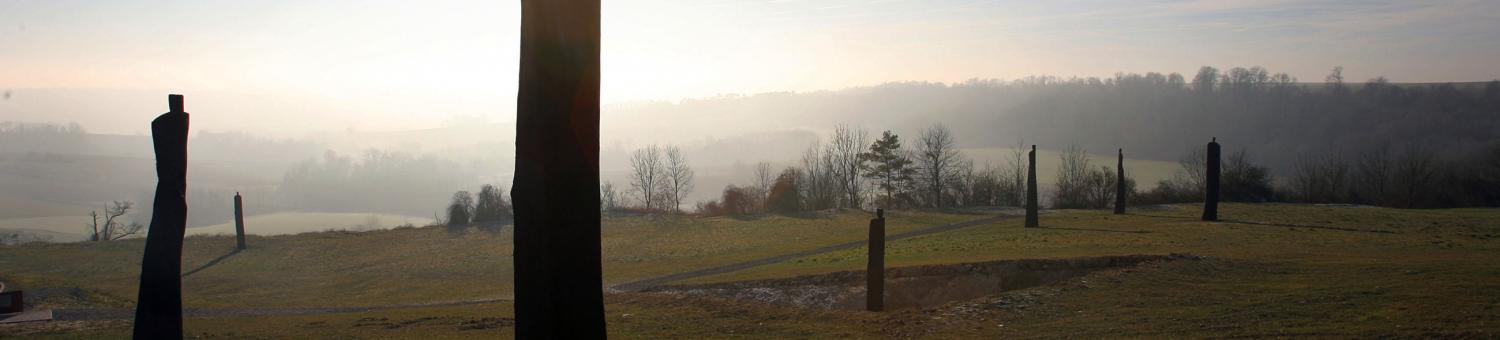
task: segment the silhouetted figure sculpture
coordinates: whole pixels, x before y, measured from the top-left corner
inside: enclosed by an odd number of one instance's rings
[[[237,192],[233,199],[234,217],[236,229],[237,241],[237,246],[236,250],[243,250],[247,248],[245,235],[243,211],[242,196]]]
[[[882,209],[877,209],[877,217],[870,221],[869,230],[867,272],[867,293],[866,306],[868,311],[878,312],[883,310],[884,276],[885,220]]]
[[[1128,195],[1125,179],[1125,172],[1123,168],[1123,148],[1119,149],[1117,164],[1116,185],[1116,194],[1114,208],[1114,214],[1125,214],[1126,210],[1127,195]]]
[[[152,121],[152,134],[156,158],[156,167],[158,182],[154,198],[154,205],[143,257],[133,334],[136,339],[182,339],[181,276],[181,257],[187,210],[185,197],[189,116],[183,109],[183,97],[173,93],[169,98],[169,111]]]
[[[523,0],[516,136],[516,171],[512,188],[515,230],[514,273],[516,336],[523,339],[601,339],[606,337],[603,302],[600,240],[599,159],[600,0]]]
[[[1217,211],[1220,195],[1220,174],[1221,170],[1220,155],[1220,146],[1216,141],[1216,137],[1207,145],[1206,158],[1206,169],[1205,200],[1202,220],[1207,221],[1218,221],[1218,216]]]
[[[1028,167],[1026,189],[1026,198],[1025,207],[1026,211],[1025,224],[1025,228],[1034,228],[1039,227],[1039,211],[1036,172],[1036,146],[1033,144],[1032,149],[1028,154]]]

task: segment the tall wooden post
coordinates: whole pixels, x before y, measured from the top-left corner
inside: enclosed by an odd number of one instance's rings
[[[1127,192],[1125,172],[1123,166],[1123,148],[1119,149],[1117,164],[1116,185],[1116,193],[1114,210],[1114,214],[1125,214],[1126,210],[1127,197],[1129,193]]]
[[[237,250],[243,250],[247,248],[244,224],[242,196],[237,192],[233,199],[234,215],[237,239]]]
[[[515,176],[512,191],[515,224],[514,277],[516,336],[522,339],[601,339],[606,337],[601,262],[599,171],[600,0],[522,0],[519,81],[517,105]]]
[[[169,98],[169,111],[155,119],[151,124],[158,178],[152,215],[143,257],[133,334],[136,339],[182,339],[181,280],[181,254],[187,214],[187,206],[185,197],[189,116],[183,109],[183,97],[173,93]]]
[[[1026,195],[1026,205],[1025,228],[1034,228],[1039,227],[1039,209],[1037,188],[1036,169],[1036,147],[1034,144],[1028,155],[1028,165]]]
[[[883,310],[884,279],[885,221],[883,214],[883,209],[877,209],[877,218],[870,220],[869,230],[867,272],[867,293],[866,306],[868,311],[878,312]]]
[[[1221,170],[1220,153],[1220,146],[1216,141],[1216,137],[1207,145],[1206,162],[1205,204],[1203,212],[1202,220],[1207,221],[1218,221],[1218,216],[1217,211],[1220,195],[1220,174]]]

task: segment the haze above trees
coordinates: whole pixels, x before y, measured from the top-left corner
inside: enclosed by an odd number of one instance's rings
[[[846,153],[811,147],[816,141],[839,145],[838,126],[859,126],[871,132],[893,131],[907,148],[922,144],[922,134],[936,123],[948,127],[956,149],[1013,148],[1021,138],[1046,150],[1062,150],[1071,145],[1101,155],[1124,147],[1128,158],[1175,161],[1213,136],[1226,143],[1227,153],[1245,149],[1269,175],[1287,179],[1321,170],[1312,159],[1331,159],[1326,167],[1336,174],[1342,163],[1408,160],[1407,172],[1430,168],[1416,158],[1377,157],[1380,149],[1397,156],[1418,151],[1435,159],[1465,158],[1500,138],[1500,82],[1449,84],[1398,84],[1382,78],[1361,82],[1343,80],[1338,69],[1316,82],[1303,82],[1265,69],[1251,68],[1204,69],[1196,74],[1122,74],[1108,78],[1033,77],[1015,80],[975,80],[954,84],[907,82],[812,93],[778,93],[613,105],[604,107],[601,165],[605,180],[614,183],[616,204],[630,201],[629,166],[633,151],[651,144],[676,146],[679,158],[690,162],[693,188],[679,186],[663,198],[685,211],[698,202],[722,198],[722,188],[733,183],[760,193],[774,193],[788,166],[812,162],[847,168]],[[227,221],[227,199],[237,189],[246,193],[251,212],[295,209],[382,212],[426,216],[443,211],[455,190],[472,190],[485,183],[508,184],[513,153],[508,124],[487,123],[398,132],[337,132],[297,139],[272,139],[232,132],[199,132],[190,144],[190,201],[215,203],[190,209],[197,225]],[[9,122],[0,126],[0,187],[11,195],[97,209],[116,199],[149,205],[150,137],[90,134],[87,126]],[[849,197],[847,178],[804,178],[804,184],[846,188],[841,196],[805,199],[852,201],[876,197]],[[1005,159],[977,159],[966,167],[978,173],[1010,166]],[[880,135],[855,136],[863,153]],[[997,185],[1010,186],[1015,174],[996,174]],[[1143,193],[1156,186],[1155,181],[1136,184]],[[1097,181],[1097,176],[1083,173],[1082,181]],[[1315,191],[1318,182],[1307,182],[1305,191]],[[85,220],[88,209],[73,209]],[[1383,189],[1379,182],[1358,184]]]

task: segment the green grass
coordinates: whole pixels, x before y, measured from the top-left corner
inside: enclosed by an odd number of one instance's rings
[[[1458,261],[1480,261],[1496,254],[1500,230],[1500,209],[1406,210],[1360,207],[1328,207],[1274,204],[1227,204],[1221,207],[1221,222],[1208,223],[1197,220],[1201,211],[1195,206],[1176,206],[1160,211],[1137,211],[1123,217],[1105,211],[1065,211],[1042,215],[1042,229],[1024,229],[1020,218],[953,231],[887,243],[887,265],[898,266],[1027,258],[1058,258],[1105,255],[1182,253],[1248,259],[1294,259],[1305,261],[1389,260],[1399,255],[1401,260],[1415,261],[1430,257]],[[697,283],[783,277],[864,268],[865,247],[853,249],[689,281]]]
[[[1204,257],[1094,273],[1055,285],[1032,288],[928,310],[902,310],[880,313],[806,310],[762,304],[644,294],[611,294],[605,300],[611,336],[622,338],[864,338],[889,337],[978,338],[1135,337],[1158,338],[1306,336],[1327,337],[1492,337],[1500,335],[1500,215],[1498,209],[1408,210],[1267,204],[1227,204],[1221,208],[1225,222],[1201,223],[1194,205],[1117,216],[1098,211],[1063,211],[1043,215],[1043,229],[1024,229],[1016,219],[888,243],[888,265],[901,266],[1025,258],[1060,258],[1103,255],[1189,253]],[[450,235],[438,228],[353,233],[328,233],[252,238],[254,248],[184,280],[188,306],[242,307],[246,305],[325,306],[450,301],[509,293],[509,233]],[[616,283],[862,238],[867,215],[848,213],[821,218],[770,217],[756,220],[631,217],[606,220],[604,232],[605,281]],[[510,327],[467,331],[463,322],[512,316],[509,303],[404,309],[313,316],[188,319],[188,334],[201,337],[340,338],[509,336]],[[140,245],[124,242],[112,244],[32,245],[0,248],[0,273],[30,286],[79,286],[120,298],[92,303],[129,305]],[[694,280],[704,282],[783,277],[864,268],[863,248],[838,252]],[[29,335],[68,338],[114,338],[128,335],[129,323],[115,322]],[[223,254],[233,242],[226,238],[189,238],[186,269]],[[979,216],[892,213],[892,234],[922,225],[974,219]]]
[[[186,307],[235,307],[358,306],[437,302],[510,297],[512,239],[509,227],[498,233],[470,232],[453,234],[440,227],[363,232],[331,232],[249,238],[250,249],[230,255],[235,243],[231,236],[190,236],[184,240],[183,270],[188,273],[222,257],[218,263],[183,278]],[[605,284],[615,284],[863,239],[868,217],[865,213],[847,212],[840,214],[808,218],[773,216],[750,220],[728,218],[638,217],[606,219],[603,227]],[[95,294],[102,305],[128,307],[135,296],[143,239],[103,243],[37,244],[0,248],[0,272],[4,280],[23,287],[81,287]],[[890,229],[894,232],[976,218],[980,216],[922,213],[891,213]]]

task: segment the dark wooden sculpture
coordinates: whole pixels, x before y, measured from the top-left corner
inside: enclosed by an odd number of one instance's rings
[[[234,217],[236,230],[237,242],[236,250],[242,250],[247,249],[244,225],[243,208],[243,203],[242,196],[237,192],[233,199]]]
[[[1039,227],[1039,209],[1037,188],[1036,169],[1036,147],[1034,144],[1028,155],[1028,165],[1025,210],[1026,208],[1025,225],[1026,228],[1034,228]]]
[[[878,312],[883,310],[884,284],[885,222],[882,209],[877,209],[877,218],[870,220],[869,231],[867,266],[867,293],[866,306],[868,311]]]
[[[515,228],[514,273],[516,337],[526,339],[601,339],[606,337],[603,303],[600,238],[599,153],[600,0],[522,0],[521,17],[520,77],[517,107],[516,171],[512,188]]]
[[[1116,186],[1116,191],[1114,209],[1114,214],[1125,214],[1128,193],[1127,190],[1125,172],[1123,166],[1123,149],[1119,149],[1117,163]]]
[[[133,334],[135,339],[182,339],[181,276],[181,255],[187,214],[186,189],[187,151],[189,116],[183,109],[183,99],[181,95],[169,95],[169,111],[155,119],[151,124],[158,178],[152,215],[143,257]]]
[[[1220,146],[1214,137],[1207,146],[1206,163],[1205,202],[1202,218],[1205,221],[1218,221],[1218,206],[1220,195],[1220,181],[1221,169],[1220,156]]]

